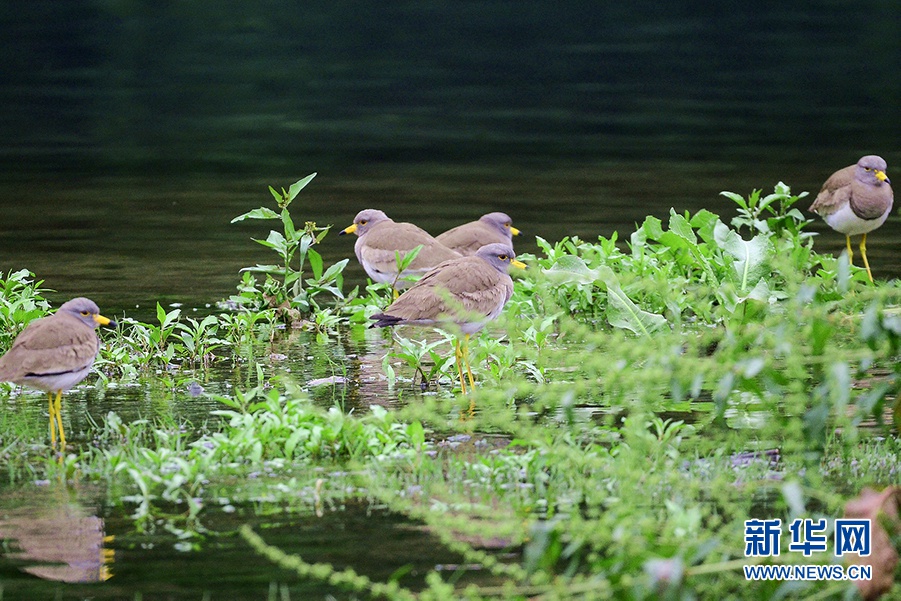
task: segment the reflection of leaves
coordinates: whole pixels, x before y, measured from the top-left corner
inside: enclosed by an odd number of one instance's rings
[[[855,581],[863,599],[876,599],[892,588],[894,572],[899,557],[892,544],[891,538],[901,533],[901,522],[899,522],[899,502],[901,502],[901,487],[888,487],[880,493],[868,488],[863,489],[859,497],[848,501],[845,507],[845,518],[871,519],[871,554],[866,557],[860,557],[855,554],[845,555],[851,563],[857,565],[872,565],[872,579]]]

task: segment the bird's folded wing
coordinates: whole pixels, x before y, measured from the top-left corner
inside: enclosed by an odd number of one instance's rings
[[[817,213],[822,216],[830,215],[845,205],[850,202],[852,188],[850,184],[845,185],[837,188],[830,188],[828,180],[810,208],[810,210]]]
[[[82,368],[92,362],[99,349],[99,340],[93,329],[76,322],[78,327],[73,327],[73,323],[54,319],[39,322],[35,322],[24,331],[4,358],[4,365],[17,365],[22,375],[29,374],[58,373]]]
[[[467,226],[459,226],[440,235],[437,240],[444,245],[453,249],[462,250],[473,253],[485,244],[492,242],[503,241],[492,235],[492,233],[477,227],[477,224],[470,224]]]

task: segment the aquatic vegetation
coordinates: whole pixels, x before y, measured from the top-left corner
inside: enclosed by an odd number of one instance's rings
[[[291,185],[288,190],[277,191],[269,186],[280,212],[276,212],[266,207],[260,207],[233,218],[232,223],[249,219],[270,220],[279,219],[284,231],[271,230],[265,240],[254,240],[278,254],[283,263],[246,267],[241,271],[264,274],[266,278],[261,290],[257,288],[254,281],[245,277],[244,285],[240,287],[240,294],[231,298],[233,302],[256,309],[267,307],[275,308],[283,312],[285,321],[295,321],[302,316],[321,309],[315,297],[326,291],[335,299],[343,299],[342,287],[343,283],[342,272],[348,261],[344,259],[324,270],[322,257],[312,246],[319,242],[330,231],[330,226],[322,227],[307,221],[302,229],[297,229],[288,209],[299,193],[317,175],[313,173]],[[312,278],[305,278],[304,273],[306,263],[310,267]],[[280,281],[272,276],[280,276]]]
[[[400,332],[369,365],[388,379],[375,385],[405,393],[395,408],[347,409],[339,391],[324,405],[302,376],[275,369],[274,351],[297,335],[306,338],[301,351],[341,383],[359,378],[357,364],[330,365],[327,348],[377,334],[365,328],[390,299],[388,283],[340,295],[340,264],[329,274],[311,247],[324,230],[295,231],[284,218],[292,191],[274,192],[283,214],[258,209],[257,218],[282,219],[284,232],[267,240],[284,264],[243,274],[237,299],[197,319],[159,305],[153,325],[127,319],[106,342],[97,366],[108,381],[156,378],[171,398],[174,381],[225,363],[240,366],[241,375],[218,391],[198,394],[216,407],[202,425],[163,419],[126,420],[112,412],[91,426],[92,441],[59,459],[42,452],[41,434],[11,412],[5,412],[0,445],[7,482],[44,478],[105,483],[112,501],[129,507],[138,530],[163,526],[184,549],[204,548],[211,516],[225,506],[258,511],[338,512],[346,501],[359,501],[402,515],[426,529],[463,563],[414,581],[397,565],[397,577],[381,582],[353,568],[338,568],[273,546],[264,528],[241,527],[239,533],[259,555],[302,576],[355,594],[397,598],[714,598],[767,599],[783,595],[841,599],[853,583],[746,581],[741,566],[765,561],[744,557],[744,521],[753,518],[838,518],[846,501],[867,485],[897,485],[901,330],[901,287],[894,281],[868,285],[865,270],[815,252],[806,219],[794,206],[800,197],[780,183],[771,195],[723,193],[737,204],[739,214],[728,223],[709,211],[670,214],[666,223],[650,216],[622,244],[616,235],[590,242],[568,237],[554,243],[538,239],[542,256],[523,256],[531,268],[514,280],[514,294],[501,316],[471,341],[475,412],[460,419],[470,401],[454,393],[453,333],[438,332],[413,339]],[[11,331],[47,309],[28,272],[17,272],[0,298]],[[832,559],[790,552],[785,534],[780,556],[765,559],[770,563],[821,564]],[[459,579],[478,570],[480,578],[463,586]],[[432,387],[420,394],[414,378]]]
[[[41,293],[49,291],[41,288],[42,281],[33,281],[34,274],[24,269],[16,271],[10,271],[5,278],[0,278],[0,348],[8,349],[12,341],[25,326],[28,322],[46,315],[49,309],[49,303]]]

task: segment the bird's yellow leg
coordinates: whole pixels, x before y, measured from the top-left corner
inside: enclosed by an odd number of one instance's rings
[[[471,390],[474,390],[474,379],[471,370],[469,360],[469,334],[465,334],[462,353],[464,357],[466,365],[466,369]]]
[[[465,394],[467,393],[464,377],[462,362],[462,352],[460,346],[459,340],[455,340],[455,357],[459,376],[461,385],[462,393]]]
[[[48,392],[48,402],[49,422],[49,426],[51,443],[54,448],[56,445],[56,422],[54,414],[54,401],[52,392]]]
[[[57,420],[61,449],[65,449],[66,441],[63,426],[61,414],[61,400],[63,391],[59,390],[57,393],[55,403],[55,412]]]
[[[872,283],[874,282],[868,262],[866,254],[866,233],[864,233],[859,247],[862,256],[863,262],[867,272],[870,282]]]
[[[398,290],[396,288],[392,287],[393,296],[393,300],[397,300],[399,298],[400,294]]]
[[[846,242],[849,262],[849,266],[854,264],[853,263],[853,252],[849,235],[846,235]]]

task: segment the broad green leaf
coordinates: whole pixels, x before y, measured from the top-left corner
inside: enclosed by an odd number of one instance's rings
[[[746,296],[743,300],[750,299],[766,303],[770,301],[771,292],[769,284],[765,278],[761,278],[755,286]]]
[[[544,252],[546,256],[550,256],[553,254],[553,250],[550,244],[543,238],[539,236],[536,236],[536,243]]]
[[[654,331],[666,324],[666,319],[661,315],[642,310],[627,296],[621,288],[618,280],[612,270],[603,265],[599,270],[601,279],[605,282],[608,295],[607,320],[612,326],[629,330],[636,334],[648,336]]]
[[[425,431],[420,421],[413,421],[406,428],[409,438],[411,446],[415,449],[419,449],[425,444]]]
[[[685,217],[675,212],[671,207],[670,212],[669,230],[693,244],[697,244],[697,238],[691,225]]]
[[[239,271],[244,272],[252,272],[259,273],[276,274],[280,274],[284,273],[284,267],[277,265],[263,265],[257,264],[256,266],[243,268]]]
[[[317,280],[321,279],[323,266],[323,260],[320,254],[312,248],[307,250],[307,256],[313,273],[313,277]]]
[[[630,244],[633,254],[636,255],[640,253],[640,249],[646,246],[648,237],[646,232],[642,229],[638,227],[630,236]]]
[[[292,241],[296,239],[296,230],[292,219],[286,207],[281,212],[280,216],[283,223],[286,238]]]
[[[687,239],[672,231],[664,232],[657,238],[660,243],[674,250],[691,248],[694,245]]]
[[[289,436],[285,443],[285,453],[288,459],[291,459],[298,444],[307,434],[307,431],[303,429],[297,429]]]
[[[328,268],[320,279],[322,281],[329,281],[341,273],[344,269],[348,263],[349,259],[344,259],[332,265]]]
[[[561,283],[592,283],[599,279],[599,271],[590,269],[581,257],[570,255],[561,255],[549,269],[542,270],[545,275],[554,282]]]
[[[279,232],[271,230],[269,235],[265,241],[255,240],[264,245],[272,248],[284,255],[287,251],[287,242],[284,236]]]
[[[306,255],[308,251],[315,241],[314,236],[307,232],[304,232],[300,237],[298,244],[298,248],[302,256]]]
[[[402,256],[399,251],[395,251],[395,256],[398,267],[398,273],[402,272],[408,268],[419,254],[423,247],[423,245],[419,245]]]
[[[745,200],[742,196],[736,193],[728,191],[721,191],[720,195],[724,196],[729,199],[744,207]]]
[[[739,234],[721,222],[718,222],[714,229],[714,235],[717,245],[734,258],[733,266],[735,270],[740,291],[747,291],[752,281],[756,282],[766,275],[766,262],[769,258],[773,250],[768,238],[763,235],[757,235],[749,241],[744,240]]]
[[[234,223],[248,219],[278,219],[279,215],[270,209],[263,207],[261,207],[250,211],[232,219],[230,223]]]
[[[705,209],[702,209],[694,215],[690,221],[691,226],[696,229],[699,237],[705,242],[709,244],[713,242],[714,238],[714,228],[719,219],[717,215]]]
[[[663,234],[662,221],[654,216],[647,216],[640,229],[643,230],[648,238],[654,240],[660,240],[660,238]]]
[[[287,198],[286,207],[298,194],[318,173],[315,172],[299,180],[290,186],[288,191]]]

